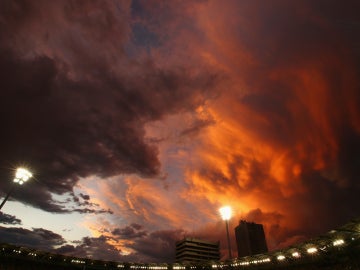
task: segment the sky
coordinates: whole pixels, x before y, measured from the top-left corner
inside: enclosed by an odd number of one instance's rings
[[[152,0],[94,1],[0,0],[0,187],[1,200],[11,188],[15,170],[20,165],[33,171],[34,177],[24,185],[15,189],[0,213],[0,240],[4,242],[67,255],[97,259],[133,262],[170,262],[174,261],[175,241],[188,237],[220,242],[222,259],[226,259],[227,249],[225,226],[217,210],[224,205],[231,205],[233,212],[230,225],[232,253],[236,254],[234,229],[241,219],[263,224],[269,249],[276,250],[327,232],[360,216],[360,185],[358,180],[360,164],[360,15],[360,1],[314,0],[291,1],[229,0],[158,1]]]

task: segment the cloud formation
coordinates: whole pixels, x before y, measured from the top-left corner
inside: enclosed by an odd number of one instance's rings
[[[2,237],[1,241],[5,243],[14,244],[22,246],[26,246],[34,248],[45,251],[52,251],[56,247],[65,243],[66,242],[62,236],[51,231],[41,228],[33,228],[32,230],[28,230],[23,228],[15,227],[12,228],[0,227]]]
[[[128,34],[130,25],[121,18],[129,17],[127,5],[110,1],[98,11],[96,2],[83,5],[78,2],[52,3],[44,1],[36,3],[25,1],[4,1],[1,8],[2,12],[0,55],[2,92],[1,103],[3,129],[10,132],[3,134],[2,143],[4,153],[2,162],[4,169],[2,175],[6,180],[12,177],[6,173],[20,162],[35,169],[36,178],[42,185],[38,185],[36,193],[30,188],[22,192],[21,197],[16,194],[14,196],[35,206],[49,211],[60,212],[64,210],[53,202],[49,192],[60,194],[72,191],[79,178],[94,175],[104,177],[124,173],[134,173],[144,176],[155,176],[159,174],[158,153],[156,147],[144,141],[144,124],[148,121],[160,119],[166,114],[193,109],[204,101],[203,93],[210,91],[216,75],[206,72],[193,72],[180,66],[169,69],[158,66],[149,58],[144,64],[125,56],[123,51],[129,39]],[[3,184],[4,190],[9,185]]]
[[[21,220],[12,215],[6,214],[2,212],[0,212],[0,223],[14,225],[21,225]]]
[[[224,242],[224,227],[215,211],[221,204],[231,204],[234,210],[233,228],[241,218],[264,224],[269,247],[275,249],[323,232],[339,225],[360,214],[357,208],[360,185],[357,179],[360,148],[360,49],[359,1],[338,2],[330,0],[291,2],[281,0],[268,2],[260,1],[148,1],[129,1],[93,1],[84,3],[75,1],[1,1],[0,8],[0,119],[2,123],[0,169],[1,184],[0,188],[4,193],[9,190],[12,171],[19,163],[34,169],[35,179],[27,184],[27,189],[16,189],[12,198],[49,212],[114,213],[109,217],[101,217],[86,222],[94,234],[70,245],[59,235],[55,235],[56,242],[47,242],[45,231],[33,230],[34,235],[42,240],[32,242],[37,248],[63,243],[57,251],[78,256],[96,256],[105,259],[156,261],[168,261],[172,259],[174,242],[187,235]],[[11,235],[29,234],[25,229],[5,229],[10,241]],[[17,222],[15,217],[8,215],[2,217],[9,222]],[[63,201],[55,200],[53,194],[68,197]]]

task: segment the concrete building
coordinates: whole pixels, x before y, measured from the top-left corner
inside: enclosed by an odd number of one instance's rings
[[[262,253],[266,253],[268,250],[265,238],[264,230],[262,224],[257,224],[252,222],[248,222],[241,220],[238,225],[235,229],[235,233],[238,251],[238,257],[243,257]]]
[[[220,259],[219,242],[211,242],[193,238],[185,238],[177,242],[176,243],[176,262],[189,262],[193,263],[213,261],[219,261]]]

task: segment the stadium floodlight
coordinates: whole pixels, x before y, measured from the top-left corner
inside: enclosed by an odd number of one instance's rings
[[[24,168],[18,168],[16,171],[15,176],[12,182],[20,185],[22,185],[26,182],[33,176],[31,172],[28,170]],[[2,208],[8,199],[12,192],[15,186],[13,185],[2,202],[0,206],[0,209],[3,209]]]
[[[221,208],[220,207],[219,211],[223,220],[229,220],[231,217],[232,211],[230,207],[229,206],[225,206]]]
[[[219,211],[222,218],[225,222],[226,226],[226,230],[227,236],[228,245],[229,259],[232,259],[231,248],[229,232],[228,226],[229,228],[229,224],[228,224],[232,214],[232,211],[230,207],[229,206],[225,206],[221,208],[220,207]]]
[[[32,173],[26,169],[24,168],[18,168],[16,172],[15,177],[13,180],[13,182],[18,183],[20,185],[21,185],[26,182],[32,177]]]

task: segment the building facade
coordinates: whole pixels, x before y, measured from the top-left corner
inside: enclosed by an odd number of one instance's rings
[[[193,263],[213,261],[219,261],[220,259],[219,242],[211,242],[193,238],[185,238],[177,242],[176,243],[176,262],[180,262],[185,263],[189,262]]]
[[[265,237],[263,226],[262,224],[257,224],[253,222],[247,222],[243,220],[240,220],[239,225],[235,229],[235,233],[237,245],[238,253],[238,257],[243,257],[257,254],[266,253],[268,250]]]

